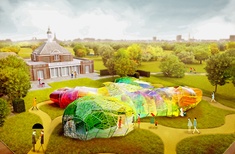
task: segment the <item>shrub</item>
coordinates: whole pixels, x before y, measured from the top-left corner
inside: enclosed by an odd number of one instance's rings
[[[0,127],[2,127],[4,123],[4,119],[5,119],[9,112],[9,109],[7,105],[7,101],[1,98],[0,99]]]
[[[25,104],[23,99],[17,99],[13,100],[12,104],[13,102],[13,106],[14,112],[21,113],[21,112],[25,112]]]

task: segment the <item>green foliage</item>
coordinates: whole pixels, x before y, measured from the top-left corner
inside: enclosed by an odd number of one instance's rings
[[[161,46],[163,49],[164,50],[173,50],[175,46],[175,44],[171,43],[163,42],[165,43],[161,44]]]
[[[209,52],[204,49],[196,49],[194,52],[195,59],[199,61],[200,63],[201,64],[203,63],[201,62],[209,58]]]
[[[235,49],[235,42],[228,42],[226,45],[227,49]]]
[[[21,112],[25,112],[25,104],[23,99],[15,99],[12,101],[14,112],[21,113]]]
[[[136,61],[133,60],[129,58],[129,53],[124,49],[119,49],[115,55],[115,64],[114,68],[116,72],[116,74],[122,76],[133,75],[135,72],[137,68],[137,64]]]
[[[16,56],[11,56],[11,55],[6,58],[4,58],[0,59],[0,93],[4,95],[6,95],[12,100],[16,98],[20,98],[26,96],[27,93],[31,86],[30,83],[30,78],[28,66],[26,64],[23,59],[19,58]]]
[[[1,128],[4,124],[5,120],[4,120],[9,113],[9,110],[7,101],[4,99],[0,98],[0,126]]]
[[[181,52],[177,54],[178,57],[180,61],[186,64],[192,64],[194,61],[194,56],[192,52]]]
[[[212,55],[218,54],[219,52],[218,44],[214,43],[213,43],[209,45],[209,50]]]
[[[185,68],[184,63],[180,62],[178,58],[179,57],[177,57],[173,55],[172,56],[168,55],[170,56],[165,56],[162,60],[160,66],[159,66],[164,75],[164,76],[171,77],[175,77],[179,78],[183,77],[185,72]]]
[[[141,45],[135,44],[133,44],[127,48],[127,51],[129,54],[130,59],[134,60],[137,64],[137,65],[141,65],[141,61],[142,53],[140,46]]]
[[[93,50],[95,56],[96,56],[100,55],[98,54],[99,44],[95,43],[87,43],[86,45],[85,43],[85,47],[90,49]]]
[[[109,45],[105,45],[101,46],[98,50],[99,55],[103,56],[102,57],[102,60],[105,67],[106,65],[107,60],[113,57],[114,53],[114,52],[113,48]]]
[[[229,74],[225,73],[227,72],[227,69],[229,69],[231,65],[232,59],[225,54],[218,54],[213,56],[206,61],[207,64],[205,68],[209,82],[214,86],[215,86],[215,93],[217,90],[217,85],[222,85],[226,84],[226,81],[230,78]]]
[[[18,54],[20,50],[20,46],[14,45],[10,45],[12,46],[7,46],[0,49],[0,52],[13,52],[17,54]]]
[[[75,56],[80,57],[84,57],[88,54],[88,50],[85,46],[81,44],[77,44],[73,49]]]
[[[109,59],[108,59],[106,63],[106,66],[110,75],[115,75],[116,74],[115,65],[116,62],[114,57],[113,57]]]

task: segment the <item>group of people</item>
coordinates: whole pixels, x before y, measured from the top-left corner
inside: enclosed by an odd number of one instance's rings
[[[35,153],[35,145],[37,141],[37,139],[36,130],[33,130],[32,137],[33,150]],[[41,130],[40,137],[39,137],[41,145],[39,149],[38,148],[38,152],[42,146],[43,151],[44,151],[43,147],[44,141],[44,132],[45,131]]]
[[[76,78],[77,76],[77,72],[75,71],[73,72],[72,70],[71,74],[71,78],[74,78],[72,77]]]
[[[190,73],[196,73],[196,72],[195,68],[190,67]]]
[[[192,122],[189,116],[188,121],[188,126],[187,124],[188,128],[188,133],[193,133],[194,134],[196,130],[198,134],[200,134],[199,130],[197,128],[197,121],[196,116],[194,119],[192,124]],[[191,131],[191,127],[194,126],[194,128],[193,132]]]

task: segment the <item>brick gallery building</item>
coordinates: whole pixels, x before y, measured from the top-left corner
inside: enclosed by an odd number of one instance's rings
[[[48,40],[45,42],[40,46],[33,51],[31,55],[31,59],[27,59],[25,60],[27,64],[30,68],[31,80],[35,81],[39,79],[47,79],[61,77],[70,76],[72,72],[73,73],[76,72],[76,74],[80,74],[93,73],[94,71],[94,65],[93,60],[83,59],[77,59],[73,58],[73,55],[67,50],[61,46],[55,41],[54,42],[52,38],[52,34],[49,27],[47,33]]]

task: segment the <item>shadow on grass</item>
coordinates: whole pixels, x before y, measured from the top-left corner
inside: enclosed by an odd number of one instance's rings
[[[149,153],[147,154],[163,154],[164,152],[164,146],[162,141],[158,136],[151,132],[147,130],[137,129],[131,132],[126,136],[117,137],[109,138],[98,138],[86,141],[82,141],[77,139],[73,139],[63,136],[62,124],[61,124],[56,127],[56,128],[51,136],[47,149],[46,153],[59,153],[63,150],[63,153],[82,153],[86,154],[91,153],[105,153],[126,154],[130,154],[134,153],[143,154]]]

